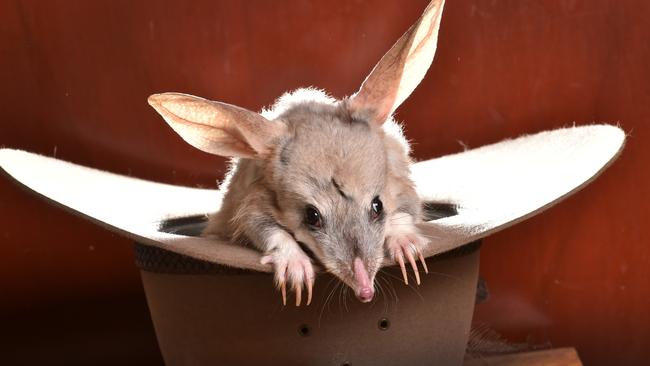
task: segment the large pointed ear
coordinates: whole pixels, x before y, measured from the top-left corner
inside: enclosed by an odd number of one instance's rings
[[[383,124],[399,105],[410,95],[423,78],[432,62],[436,50],[439,27],[444,4],[444,0],[432,0],[420,18],[393,46],[382,58],[362,84],[360,90],[349,99],[348,106],[352,115],[367,119],[376,124]]]
[[[165,93],[152,95],[148,98],[148,102],[183,139],[194,147],[209,153],[224,156],[255,158],[263,158],[267,156],[275,142],[286,132],[286,125],[279,121],[269,121],[257,113],[235,106],[180,93]]]

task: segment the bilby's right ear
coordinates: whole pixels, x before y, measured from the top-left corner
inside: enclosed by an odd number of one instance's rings
[[[193,146],[205,152],[222,156],[253,158],[264,158],[270,153],[275,142],[286,133],[286,125],[279,121],[270,121],[259,114],[233,105],[212,101],[189,95],[177,93],[152,94],[148,99],[149,103],[184,140]]]

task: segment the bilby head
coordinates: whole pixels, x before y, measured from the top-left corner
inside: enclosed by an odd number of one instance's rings
[[[280,213],[279,220],[293,234],[297,241],[303,243],[326,270],[336,276],[353,289],[360,301],[370,301],[374,295],[374,278],[384,259],[384,238],[387,204],[395,203],[395,198],[387,196],[391,193],[387,188],[390,171],[388,164],[389,154],[396,154],[404,169],[408,170],[407,155],[402,145],[396,145],[379,125],[352,116],[346,101],[332,101],[316,91],[302,90],[282,98],[280,105],[292,104],[291,100],[297,100],[296,104],[283,111],[280,118],[287,126],[287,134],[279,143],[275,152],[268,161],[266,177],[275,192]],[[299,94],[310,94],[320,101],[305,102]]]

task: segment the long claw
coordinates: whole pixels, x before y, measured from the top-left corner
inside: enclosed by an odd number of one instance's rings
[[[286,285],[285,281],[282,281],[280,285],[281,289],[283,305],[286,306],[287,299],[286,290]]]
[[[311,304],[312,298],[313,280],[312,278],[308,278],[307,281],[307,306]]]
[[[397,250],[395,256],[400,266],[404,281],[407,286],[408,284],[408,279],[404,261],[403,258],[403,256],[400,250]]]
[[[301,304],[302,285],[303,284],[296,284],[294,287],[296,295],[296,305],[298,308]]]
[[[416,280],[417,285],[420,285],[420,279],[419,272],[416,261],[415,260],[411,251],[412,250],[406,250],[406,256],[412,267]]]
[[[304,280],[306,284],[307,294],[307,300],[306,304],[307,306],[311,304],[314,281],[315,277],[314,275],[313,268],[309,265],[304,265],[303,263],[304,273]]]
[[[423,266],[425,273],[427,274],[429,273],[427,265],[425,260],[421,252],[418,251],[419,260]]]

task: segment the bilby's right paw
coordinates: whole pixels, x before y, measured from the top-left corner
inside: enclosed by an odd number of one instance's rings
[[[276,284],[281,291],[283,304],[286,305],[286,291],[287,285],[294,290],[296,298],[296,306],[301,306],[302,290],[306,286],[307,294],[307,300],[306,305],[310,305],[312,298],[312,291],[314,280],[314,270],[310,259],[297,244],[277,247],[272,251],[265,254],[261,259],[261,264],[273,264],[275,272],[275,278]]]

